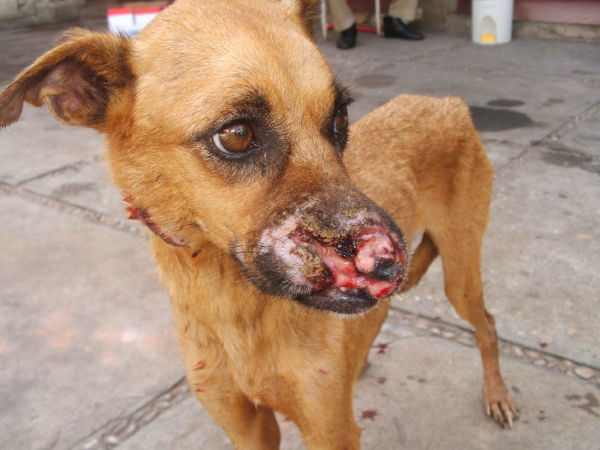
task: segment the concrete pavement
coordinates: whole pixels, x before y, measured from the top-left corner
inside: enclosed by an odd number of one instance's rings
[[[598,307],[600,284],[600,44],[520,39],[496,48],[476,46],[463,36],[430,33],[424,42],[395,41],[361,34],[357,48],[343,53],[335,48],[333,35],[319,43],[342,82],[350,87],[356,101],[350,109],[353,121],[397,94],[458,95],[470,104],[485,147],[497,171],[490,226],[485,240],[483,275],[488,306],[497,319],[504,376],[523,415],[510,432],[487,420],[482,410],[480,361],[471,330],[454,313],[444,297],[439,263],[435,264],[417,289],[393,300],[393,311],[373,349],[368,370],[360,380],[355,397],[356,418],[363,429],[362,445],[367,449],[506,449],[600,449],[600,340]],[[0,431],[0,449],[95,448],[153,449],[230,449],[228,439],[187,391],[174,339],[167,296],[158,285],[142,228],[124,219],[119,192],[108,183],[101,157],[103,138],[90,130],[60,127],[46,110],[26,107],[21,122],[0,132],[0,218],[3,224],[0,242],[4,257],[0,266]],[[0,85],[6,84],[19,70],[52,45],[61,27],[47,26],[41,28],[0,31]],[[285,417],[279,417],[286,449],[303,448],[298,431]],[[97,29],[103,24],[91,21],[86,24]]]

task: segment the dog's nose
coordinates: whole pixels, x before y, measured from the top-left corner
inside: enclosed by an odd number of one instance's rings
[[[398,274],[400,274],[402,269],[400,265],[396,263],[395,259],[381,258],[376,258],[375,263],[375,270],[368,275],[376,279],[389,281],[393,280],[398,277]]]

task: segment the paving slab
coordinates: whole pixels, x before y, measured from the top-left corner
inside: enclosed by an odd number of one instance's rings
[[[527,151],[529,147],[513,143],[482,139],[482,145],[492,164],[497,178],[500,171],[511,162]]]
[[[217,426],[209,414],[200,404],[190,392],[185,400],[167,411],[155,420],[151,426],[144,428],[121,444],[118,448],[132,450],[193,449],[231,450],[232,444],[225,432]]]
[[[564,167],[577,166],[584,170],[588,170],[597,173],[600,171],[600,112],[597,112],[588,119],[573,129],[564,134],[556,141],[549,144],[550,153],[546,154],[546,158],[553,157],[557,163],[561,161]]]
[[[365,114],[372,109],[384,103],[390,98],[401,93],[410,93],[440,97],[451,96],[461,97],[468,104],[476,108],[473,112],[475,123],[483,138],[500,139],[525,144],[540,140],[560,126],[566,117],[571,117],[592,106],[598,101],[598,97],[588,95],[589,88],[575,81],[542,78],[534,80],[522,78],[512,78],[508,87],[504,75],[490,74],[483,77],[481,74],[450,69],[439,70],[424,62],[417,61],[404,68],[401,63],[393,63],[367,69],[361,75],[345,80],[343,73],[339,76],[349,86],[357,101],[351,108],[358,108],[358,115]],[[493,102],[515,99],[522,103],[511,107],[495,107]],[[539,91],[539,95],[531,96],[530,91],[534,88]],[[552,99],[561,100],[553,104]]]
[[[123,196],[119,189],[112,183],[103,157],[99,156],[90,160],[66,166],[59,170],[49,172],[21,185],[22,188],[46,198],[53,199],[60,203],[69,205],[113,219],[114,223],[118,223],[121,229],[129,230],[141,236],[147,236],[148,229],[138,220],[127,220],[126,205],[123,200]]]
[[[406,327],[396,314],[392,313],[370,354],[369,367],[359,381],[355,394],[355,415],[358,423],[363,429],[361,444],[365,449],[500,449],[513,448],[546,449],[552,448],[593,449],[600,438],[600,407],[597,403],[600,393],[593,384],[557,371],[538,367],[519,358],[502,355],[503,373],[522,414],[512,430],[505,430],[486,417],[482,407],[480,358],[476,347],[425,335],[413,327]],[[152,427],[145,428],[124,442],[120,448],[132,450],[174,448],[182,450],[200,448],[223,450],[231,448],[224,433],[209,426],[213,420],[191,396],[156,420]],[[304,448],[298,428],[283,416],[278,416],[282,437],[281,449],[296,450]]]
[[[5,256],[0,264],[0,430],[0,448],[13,449],[67,448],[109,420],[135,408],[181,376],[182,367],[175,342],[168,297],[158,285],[145,240],[15,197],[4,195],[0,198],[0,219],[3,224],[0,245]]]
[[[485,73],[493,72],[504,74],[508,76],[519,75],[534,78],[546,77],[567,80],[574,80],[591,86],[600,83],[600,63],[598,43],[571,42],[525,38],[520,37],[505,45],[492,46],[480,45],[470,42],[466,45],[453,48],[451,52],[438,53],[431,60],[435,67],[444,69],[448,68]]]
[[[104,149],[104,138],[98,133],[92,130],[81,127],[66,127],[59,124],[45,107],[38,108],[25,104],[20,121],[0,131],[0,157],[4,163],[0,166],[0,182],[15,185],[48,172],[59,169],[67,165],[94,158]]]

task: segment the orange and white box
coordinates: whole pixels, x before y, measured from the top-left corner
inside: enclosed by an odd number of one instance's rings
[[[107,11],[108,28],[110,32],[115,34],[132,35],[136,34],[138,30],[135,25],[133,8],[127,8],[112,8]]]
[[[143,29],[160,11],[166,7],[166,3],[160,2],[135,2],[125,4],[119,8],[111,8],[107,10],[108,28],[111,33],[133,36]]]
[[[146,7],[144,8],[134,9],[134,20],[139,32],[163,9],[160,7]]]

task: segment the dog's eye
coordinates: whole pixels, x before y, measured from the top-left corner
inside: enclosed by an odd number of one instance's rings
[[[250,148],[253,141],[253,133],[251,128],[249,125],[242,123],[235,123],[237,124],[228,125],[213,135],[213,141],[219,150],[225,153],[242,153],[246,151]]]
[[[345,130],[348,125],[348,113],[346,105],[342,105],[338,110],[334,120],[334,132],[337,134]]]

